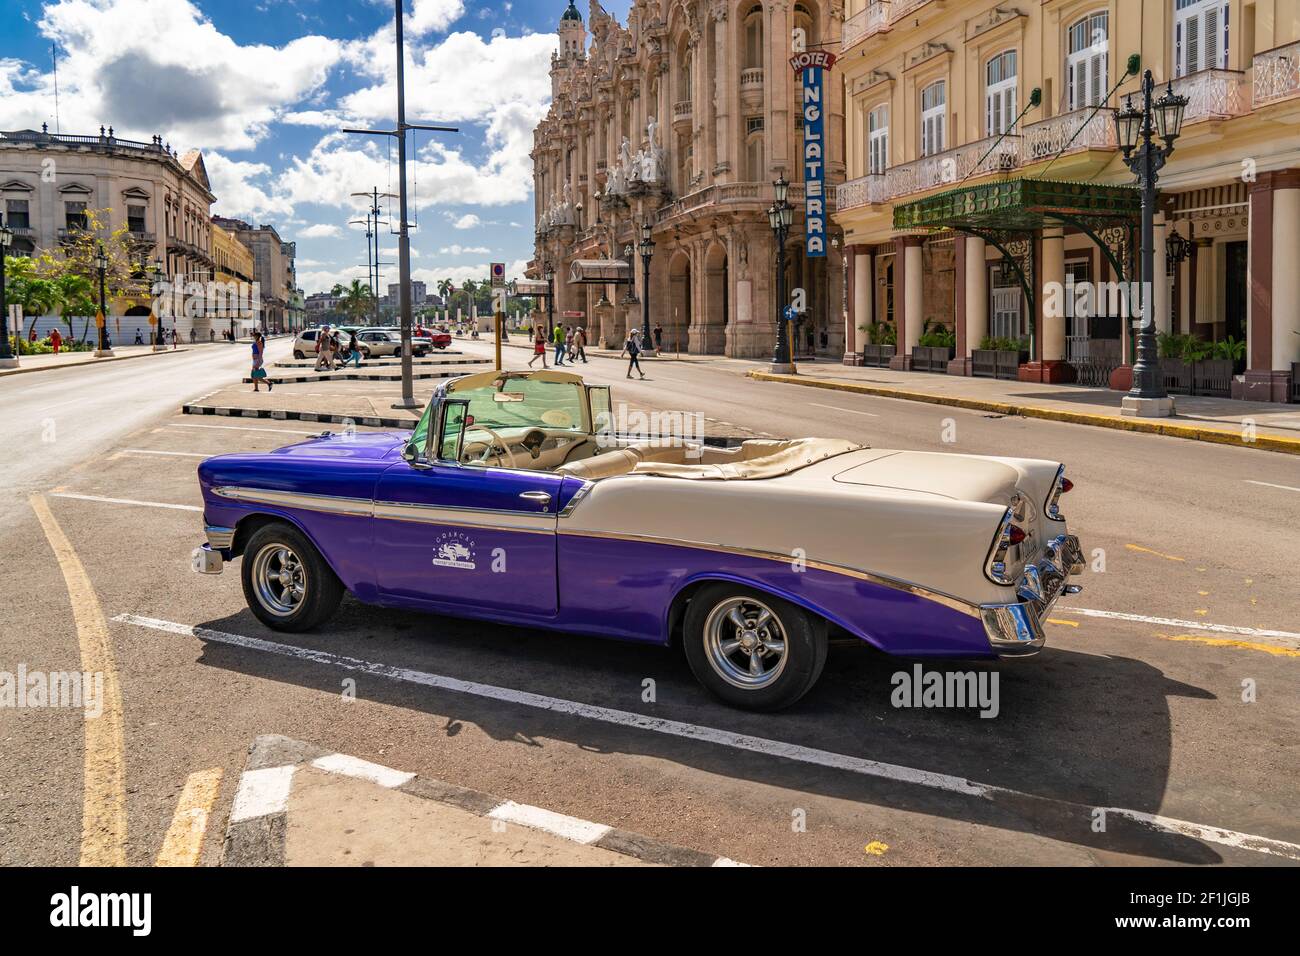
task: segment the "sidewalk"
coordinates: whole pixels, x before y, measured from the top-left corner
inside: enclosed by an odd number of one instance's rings
[[[1296,454],[1300,454],[1300,406],[1176,395],[1176,416],[1166,419],[1136,419],[1120,416],[1123,392],[1066,385],[1049,385],[958,376],[838,365],[826,362],[800,364],[797,376],[775,375],[751,364],[750,377],[755,379],[1029,417]]]
[[[71,352],[65,351],[58,354],[22,355],[19,359],[19,367],[11,369],[0,369],[0,376],[3,376],[89,364],[99,364],[149,356],[183,352],[196,346],[182,345],[175,349],[168,347],[165,352],[154,353],[150,345],[132,346],[114,346],[114,357],[96,358],[93,351]]]
[[[729,860],[618,829],[383,766],[279,736],[262,736],[255,739],[230,812],[221,861],[223,866],[713,866],[738,865]]]

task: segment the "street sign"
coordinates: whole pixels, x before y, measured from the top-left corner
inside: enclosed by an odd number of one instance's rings
[[[790,58],[791,67],[801,74],[803,121],[803,162],[805,197],[805,251],[808,258],[826,257],[825,152],[823,94],[823,71],[834,65],[835,55],[827,51],[804,51]]]
[[[491,285],[494,287],[500,287],[505,285],[505,263],[494,263],[491,263]]]

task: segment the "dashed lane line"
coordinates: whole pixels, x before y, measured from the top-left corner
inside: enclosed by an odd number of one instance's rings
[[[815,403],[807,403],[812,407],[870,417],[881,417],[877,414],[853,409],[848,409],[836,406],[832,406]]]
[[[840,770],[864,776],[925,787],[976,799],[1001,800],[1022,808],[1027,800],[1078,817],[1084,830],[1097,811],[1137,822],[1152,830],[1219,845],[1300,861],[1300,845],[1255,835],[1117,807],[1096,808],[1029,794],[956,776],[832,752],[766,738],[600,706],[339,655],[317,649],[288,645],[257,638],[126,613],[116,616],[112,621],[159,631],[320,664],[351,671],[645,731]],[[276,780],[261,801],[283,803],[287,798],[287,781]]]
[[[1158,625],[1181,629],[1190,629],[1254,637],[1266,637],[1292,639],[1300,639],[1300,633],[1277,630],[1262,629],[1240,626],[1215,624],[1103,610],[1057,606],[1056,610],[1057,614],[1075,614],[1090,617],[1111,619],[1146,624]]]
[[[43,496],[34,494],[28,500],[40,523],[64,577],[77,634],[82,673],[102,675],[102,708],[98,717],[84,716],[84,762],[82,827],[80,847],[80,866],[126,866],[127,823],[125,803],[125,761],[121,694],[111,637],[94,588],[75,550],[55,518]]]
[[[156,865],[162,867],[192,867],[198,864],[210,814],[219,793],[223,770],[218,767],[191,773],[187,778],[170,825],[156,859]]]
[[[119,451],[111,457],[115,458],[122,455],[160,456],[194,458],[207,458],[213,456],[205,453],[195,453],[176,451],[127,448]]]
[[[1253,480],[1245,480],[1247,483],[1259,486],[1295,492],[1300,492],[1300,487],[1296,487]]]

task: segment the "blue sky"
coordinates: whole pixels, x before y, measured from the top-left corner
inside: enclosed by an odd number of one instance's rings
[[[59,43],[59,127],[66,133],[96,133],[101,124],[114,126],[117,136],[145,140],[159,132],[176,150],[201,149],[218,199],[213,212],[275,225],[284,239],[297,240],[300,284],[310,293],[365,274],[365,237],[347,222],[364,215],[364,201],[350,198],[351,191],[396,188],[396,151],[387,138],[341,135],[342,126],[390,126],[395,110],[391,0],[5,0],[0,17],[0,130],[56,125],[51,43]],[[489,261],[504,261],[517,273],[532,253],[531,130],[549,105],[548,66],[558,20],[568,0],[406,0],[407,118],[460,126],[459,135],[412,133],[411,185],[418,228],[412,233],[414,279],[486,278]],[[396,236],[381,237],[381,257],[395,261]],[[629,0],[609,0],[604,9],[624,20]],[[396,281],[396,265],[386,267],[384,281]]]

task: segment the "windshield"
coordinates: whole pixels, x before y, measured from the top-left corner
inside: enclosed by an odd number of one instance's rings
[[[534,427],[580,431],[584,431],[583,394],[581,386],[574,383],[559,383],[520,378],[513,378],[506,381],[503,392],[523,395],[522,400],[500,402],[494,398],[498,390],[494,386],[454,391],[447,397],[468,401],[470,414],[475,423],[494,428]]]

